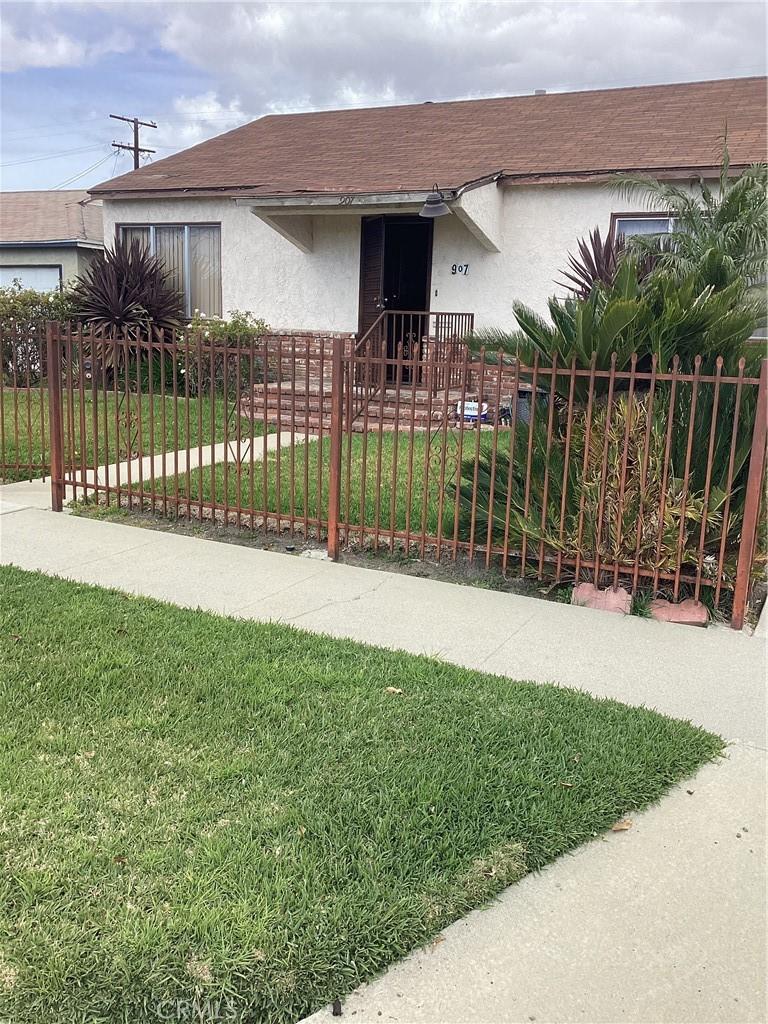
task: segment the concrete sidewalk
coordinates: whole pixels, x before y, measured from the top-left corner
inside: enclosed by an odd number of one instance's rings
[[[616,615],[508,594],[266,551],[121,524],[53,514],[34,507],[41,486],[35,483],[0,486],[0,560],[25,567],[150,596],[178,604],[255,619],[283,621],[314,631],[441,658],[510,677],[573,686],[635,704],[646,704],[677,717],[688,718],[727,737],[766,747],[764,668],[764,644],[724,626],[704,630]]]
[[[734,741],[727,756],[637,819],[630,832],[604,837],[507,890],[494,905],[449,927],[440,943],[407,959],[345,1001],[345,1013],[360,1021],[555,1021],[763,1021],[765,1017],[765,640],[718,626],[703,630],[614,615],[516,596],[48,512],[35,506],[35,484],[0,487],[0,561],[243,618],[284,621],[315,631],[426,654],[510,677],[569,685],[692,720]],[[323,1010],[312,1021],[331,1019]]]

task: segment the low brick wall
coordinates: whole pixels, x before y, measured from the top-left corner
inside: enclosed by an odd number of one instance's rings
[[[269,354],[269,363],[276,373],[278,357],[280,362],[279,380],[290,381],[296,368],[296,376],[304,379],[308,366],[310,375],[319,381],[321,374],[324,382],[330,382],[332,371],[332,354],[334,340],[339,339],[343,340],[345,356],[351,354],[357,336],[352,332],[294,331],[286,330],[267,332],[262,338],[262,344],[266,342]]]

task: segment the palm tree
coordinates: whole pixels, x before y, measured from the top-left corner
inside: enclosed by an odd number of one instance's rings
[[[655,254],[657,271],[667,271],[683,277],[696,272],[702,279],[702,283],[720,288],[739,277],[751,286],[764,285],[768,252],[768,164],[753,164],[736,177],[730,175],[730,160],[726,139],[719,176],[719,184],[714,191],[701,177],[691,187],[660,181],[648,175],[619,175],[614,187],[626,200],[643,202],[646,208],[668,212],[672,220],[670,234],[662,236],[633,236],[627,239],[627,247],[638,254]]]

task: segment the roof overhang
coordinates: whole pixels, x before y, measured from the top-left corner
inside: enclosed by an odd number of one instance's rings
[[[266,211],[294,212],[318,214],[341,214],[351,212],[358,214],[369,209],[374,212],[386,212],[391,209],[397,212],[408,206],[421,207],[431,190],[398,191],[339,194],[321,193],[299,195],[295,194],[266,196],[254,195],[235,198],[236,204],[262,209]],[[448,204],[456,198],[460,190],[454,189],[441,189],[445,200]]]
[[[81,239],[63,239],[61,240],[38,240],[10,241],[6,240],[0,241],[0,248],[4,249],[13,248],[75,248],[77,247],[95,249],[103,249],[105,245],[101,241]]]
[[[235,205],[249,208],[253,214],[301,251],[307,253],[313,250],[313,218],[317,216],[362,216],[392,214],[419,214],[431,190],[410,190],[343,194],[318,194],[262,196],[239,196],[234,199]],[[484,185],[493,185],[496,196],[495,177],[459,188],[441,189],[444,200],[450,211],[488,251],[499,251],[495,226],[488,223],[488,211],[480,207],[474,198]]]
[[[392,214],[417,214],[424,204],[428,194],[427,190],[341,194],[319,194],[236,197],[235,205],[248,207],[255,216],[304,253],[312,252],[314,243],[312,218],[316,216],[358,216]],[[457,189],[442,190],[446,203],[450,206],[457,197]]]

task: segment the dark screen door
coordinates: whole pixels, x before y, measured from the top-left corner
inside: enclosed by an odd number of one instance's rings
[[[359,329],[361,334],[370,328],[384,307],[383,289],[384,285],[385,249],[385,226],[383,216],[363,218],[361,226],[361,267],[360,290]]]

